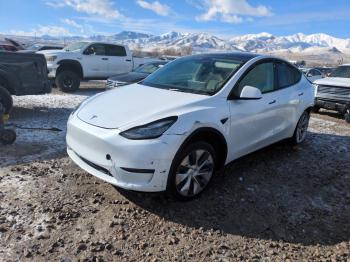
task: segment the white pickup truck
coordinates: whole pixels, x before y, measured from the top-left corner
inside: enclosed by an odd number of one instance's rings
[[[61,50],[49,50],[37,52],[45,56],[49,73],[48,75],[50,79],[54,79],[57,87],[66,92],[74,92],[79,88],[81,80],[101,80],[106,79],[110,76],[129,72],[140,64],[133,60],[132,54],[128,47],[109,43],[93,42],[78,42],[70,44]]]

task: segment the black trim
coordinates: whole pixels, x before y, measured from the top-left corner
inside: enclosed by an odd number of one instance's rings
[[[223,124],[225,124],[227,122],[228,118],[229,117],[227,117],[222,119],[219,121]]]
[[[113,177],[111,173],[106,169],[86,159],[82,157],[77,154],[76,154],[81,160],[90,166],[98,171],[99,171],[109,176]]]
[[[155,170],[153,169],[139,169],[133,168],[119,167],[123,170],[131,173],[141,173],[154,174]]]

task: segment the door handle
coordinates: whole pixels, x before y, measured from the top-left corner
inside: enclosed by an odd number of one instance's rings
[[[269,105],[274,104],[276,103],[276,100],[274,100],[268,103],[271,104]]]
[[[127,59],[124,61],[131,62],[133,60]]]
[[[102,58],[102,60],[110,60],[107,58]]]
[[[297,95],[299,96],[303,96],[305,94],[302,92]]]

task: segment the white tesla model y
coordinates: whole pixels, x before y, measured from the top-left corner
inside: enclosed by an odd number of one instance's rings
[[[125,189],[150,192],[167,191],[178,198],[187,199],[193,198],[207,188],[216,170],[235,159],[281,140],[289,138],[296,144],[304,141],[309,122],[310,110],[314,103],[314,88],[298,69],[282,59],[247,53],[220,53],[189,56],[175,60],[157,71],[138,84],[125,86],[93,96],[81,104],[71,115],[68,122],[67,139],[67,151],[72,160],[82,168],[91,174],[114,185]]]

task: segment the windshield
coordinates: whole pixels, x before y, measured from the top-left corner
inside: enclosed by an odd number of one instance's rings
[[[31,50],[38,50],[43,46],[39,44],[34,44],[30,46],[26,49]]]
[[[133,70],[135,72],[139,73],[150,74],[154,72],[161,67],[162,64],[156,63],[148,63],[150,64],[145,64],[138,67]]]
[[[88,43],[84,42],[76,42],[78,43],[74,43],[70,44],[63,48],[64,51],[77,51],[83,49],[86,45]]]
[[[350,66],[341,66],[337,68],[330,74],[330,77],[335,77],[346,78],[350,78]]]
[[[219,91],[230,77],[237,71],[240,66],[244,64],[243,60],[217,55],[219,56],[211,55],[201,55],[197,56],[191,56],[177,59],[161,68],[146,78],[142,84],[147,86],[184,92],[212,95]]]

